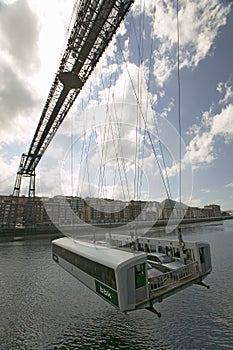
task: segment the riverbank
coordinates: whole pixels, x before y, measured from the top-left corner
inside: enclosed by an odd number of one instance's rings
[[[29,228],[7,229],[0,229],[0,242],[8,242],[24,240],[33,239],[54,239],[59,238],[64,236],[58,228],[54,227],[44,227],[42,228]]]
[[[0,242],[18,241],[22,240],[35,239],[51,239],[51,240],[65,236],[63,232],[67,233],[78,229],[76,228],[81,226],[58,227],[54,226],[47,226],[45,227],[23,228],[12,229],[2,228],[0,230]],[[183,219],[181,223],[183,225],[199,223],[203,223],[220,221],[227,220],[232,220],[233,216],[223,216],[219,217],[188,219]],[[146,228],[147,227],[167,227],[168,221],[166,220],[159,220],[155,223],[149,222],[143,222],[137,223],[142,228],[144,224]],[[103,228],[118,228],[125,227],[127,224],[111,223],[105,224],[95,224],[96,227]],[[169,221],[170,226],[176,225],[176,221]],[[132,228],[136,225],[136,221],[132,223]],[[92,227],[93,225],[89,225]],[[84,226],[88,227],[87,225]]]

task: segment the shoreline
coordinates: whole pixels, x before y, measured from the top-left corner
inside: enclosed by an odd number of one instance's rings
[[[59,228],[54,226],[38,228],[29,228],[7,229],[0,229],[0,242],[4,242],[21,241],[35,239],[50,239],[52,240],[58,238],[64,237],[64,234],[60,230],[64,229],[64,227]],[[182,225],[201,223],[215,222],[218,221],[232,220],[233,216],[223,216],[221,217],[202,218],[194,219],[183,219],[181,222]],[[160,220],[153,224],[151,228],[162,228],[167,226],[168,220]],[[106,225],[100,224],[90,225],[92,226],[110,228],[115,228],[120,227],[126,225],[121,225],[113,223],[105,224]],[[73,230],[76,226],[65,227]],[[172,225],[177,223],[172,221],[168,224]]]

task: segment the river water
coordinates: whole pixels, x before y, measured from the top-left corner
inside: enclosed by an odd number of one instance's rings
[[[207,241],[211,244],[213,271],[205,280],[210,286],[210,291],[200,286],[193,286],[165,300],[160,304],[156,304],[157,308],[162,314],[162,319],[145,310],[133,312],[127,315],[123,314],[101,299],[90,291],[78,281],[54,263],[51,258],[51,244],[49,240],[18,241],[5,243],[0,243],[0,350],[58,350],[78,349],[87,350],[96,349],[100,350],[121,349],[129,350],[172,349],[192,350],[209,349],[214,350],[233,349],[233,275],[232,271],[233,253],[233,219],[222,223],[197,224],[184,227],[184,239]]]

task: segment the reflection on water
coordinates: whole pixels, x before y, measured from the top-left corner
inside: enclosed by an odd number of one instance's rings
[[[214,222],[209,222],[203,223],[189,224],[181,225],[181,228],[183,235],[188,236],[186,235],[197,234],[202,234],[220,231],[224,231],[225,229],[225,223],[222,221],[218,221]],[[164,228],[162,227],[157,227],[150,229],[149,233],[147,233],[147,236],[154,237],[160,237],[164,236]],[[177,236],[177,229],[175,229],[167,235],[165,236],[168,237],[173,237]],[[213,231],[212,229],[213,226]]]
[[[122,314],[90,291],[84,286],[54,263],[51,258],[51,245],[49,241],[24,241],[0,244],[0,308],[1,312],[0,325],[0,350],[16,350],[95,349],[181,349],[185,350],[189,348],[196,349],[231,349],[233,342],[233,317],[232,294],[233,276],[231,272],[233,244],[233,221],[227,221],[222,223],[190,225],[183,230],[184,239],[203,240],[210,242],[212,251],[213,267],[213,272],[206,281],[211,287],[210,291],[199,286],[194,286],[167,299],[156,307],[162,312],[162,318],[158,319],[155,315],[144,310],[131,313],[127,315]]]

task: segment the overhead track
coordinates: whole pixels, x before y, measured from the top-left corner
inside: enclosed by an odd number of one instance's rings
[[[66,116],[68,112],[103,53],[130,7],[135,0],[82,0],[79,4],[74,25],[69,37],[67,46],[60,64],[43,110],[35,133],[27,154],[23,154],[18,173],[22,175],[29,175],[33,173],[40,160],[56,132]]]

